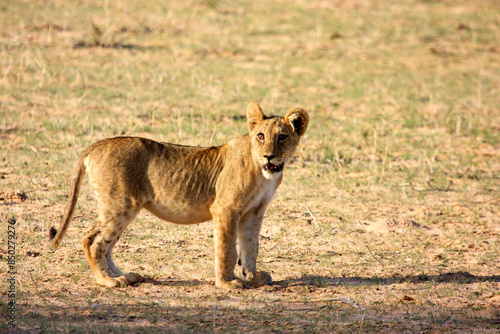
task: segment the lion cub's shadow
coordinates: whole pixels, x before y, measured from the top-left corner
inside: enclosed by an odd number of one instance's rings
[[[149,284],[157,286],[183,286],[187,287],[192,286],[200,286],[213,284],[213,282],[206,281],[200,280],[184,280],[176,278],[161,278],[157,279],[147,276],[145,276],[143,281],[139,283],[131,284],[133,286],[137,286],[140,284]]]

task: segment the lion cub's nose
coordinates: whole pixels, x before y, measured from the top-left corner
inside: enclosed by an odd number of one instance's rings
[[[266,155],[264,154],[263,156],[268,159],[269,162],[272,160],[277,156],[275,155]]]

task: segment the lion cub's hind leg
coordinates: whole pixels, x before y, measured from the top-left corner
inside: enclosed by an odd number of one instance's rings
[[[85,255],[95,277],[97,284],[108,287],[124,287],[128,285],[126,279],[120,279],[114,275],[108,265],[105,254],[110,243],[105,241],[104,240],[104,234],[100,223],[97,223],[93,228],[82,240],[82,244]]]
[[[100,219],[93,228],[82,241],[84,252],[96,279],[96,284],[108,287],[125,287],[129,284],[143,281],[142,275],[134,274],[123,274],[115,265],[111,257],[112,253],[112,249],[119,239],[123,231],[136,215],[139,210],[115,215],[110,213],[104,214],[102,209]]]
[[[134,273],[130,273],[126,274],[122,273],[120,269],[119,270],[112,259],[112,252],[113,248],[118,241],[125,228],[123,228],[109,246],[106,252],[106,258],[107,264],[111,272],[111,276],[114,277],[120,277],[125,276],[126,279],[129,284],[138,283],[144,281],[144,279],[141,275]]]
[[[106,261],[109,268],[111,272],[111,277],[116,277],[125,276],[125,274],[120,271],[117,267],[112,259],[112,252],[113,248],[119,240],[121,233],[119,233],[109,246],[106,252]]]

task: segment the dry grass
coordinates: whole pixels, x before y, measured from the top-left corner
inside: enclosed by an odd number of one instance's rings
[[[8,219],[17,218],[17,329],[32,332],[148,332],[154,329],[169,332],[480,332],[498,332],[500,315],[499,217],[500,161],[500,7],[496,1],[372,1],[150,1],[144,4],[130,1],[50,1],[11,1],[0,6],[0,218],[5,227],[0,231],[1,259],[8,259]],[[88,186],[83,187],[77,214],[60,249],[52,253],[44,244],[48,228],[58,221],[65,203],[71,167],[79,153],[92,142],[115,135],[127,134],[192,145],[220,144],[245,132],[244,106],[257,100],[268,113],[279,114],[298,104],[311,110],[311,126],[264,220],[259,267],[272,273],[275,284],[260,289],[229,293],[214,289],[212,224],[185,227],[167,224],[145,213],[136,219],[117,246],[115,258],[123,270],[150,275],[152,279],[138,286],[112,290],[95,286],[79,242],[96,217],[95,202]],[[8,266],[2,266],[2,311],[7,310]],[[334,299],[345,297],[367,311]],[[0,322],[1,331],[9,329],[7,322]]]

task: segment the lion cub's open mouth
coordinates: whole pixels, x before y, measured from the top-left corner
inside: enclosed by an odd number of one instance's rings
[[[278,172],[282,171],[283,167],[284,167],[284,163],[283,163],[279,165],[275,165],[270,163],[266,163],[268,164],[263,165],[263,169],[267,171]]]

